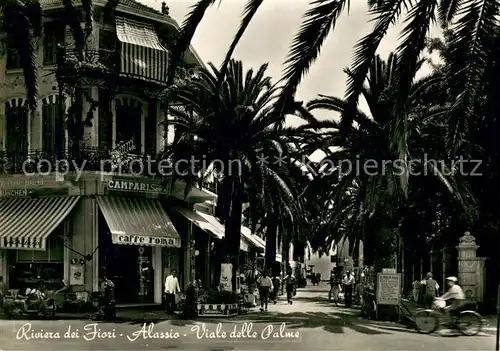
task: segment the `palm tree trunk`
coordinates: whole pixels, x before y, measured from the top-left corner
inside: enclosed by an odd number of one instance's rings
[[[228,257],[228,261],[232,263],[233,269],[232,283],[233,291],[236,291],[236,275],[239,270],[239,258],[240,250],[241,228],[243,205],[244,185],[238,175],[233,176],[233,189],[231,199],[231,206],[228,220],[225,227],[226,253]]]
[[[268,223],[266,233],[266,238],[265,261],[265,268],[270,271],[270,275],[275,276],[279,274],[276,268],[276,258],[277,242],[277,238],[278,224],[272,219],[268,219]]]

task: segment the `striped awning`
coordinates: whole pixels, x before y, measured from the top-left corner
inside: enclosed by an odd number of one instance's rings
[[[241,226],[241,231],[242,237],[246,240],[253,246],[260,249],[265,249],[265,243],[263,240],[252,234],[250,228],[243,226]]]
[[[112,237],[112,243],[117,244],[147,246],[180,247],[180,237],[166,212],[159,201],[155,200],[135,197],[120,197],[106,196],[97,198],[98,204],[109,227]]]
[[[44,251],[46,248],[46,239],[62,222],[70,213],[77,203],[80,197],[69,197],[28,198],[11,198],[0,201],[0,248],[13,249],[36,250]]]
[[[173,208],[180,214],[186,218],[202,230],[212,235],[218,239],[223,239],[225,230],[224,225],[223,225],[214,217],[197,211],[192,211],[188,209],[178,206]],[[208,218],[212,217],[212,219]]]
[[[130,75],[139,76],[143,78],[159,81],[166,81],[168,68],[168,51],[161,43],[152,25],[148,23],[135,21],[124,17],[116,16],[116,26],[117,38],[120,43],[120,73],[125,76]]]

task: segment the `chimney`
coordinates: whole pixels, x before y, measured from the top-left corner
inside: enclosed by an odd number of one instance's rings
[[[166,2],[162,2],[162,8],[161,10],[162,14],[166,15],[167,17],[169,14],[169,8],[166,4]]]

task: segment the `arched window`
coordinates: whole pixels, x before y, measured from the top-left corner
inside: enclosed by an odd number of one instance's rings
[[[14,99],[5,103],[6,129],[6,150],[12,152],[27,152],[28,144],[28,108],[25,99]]]

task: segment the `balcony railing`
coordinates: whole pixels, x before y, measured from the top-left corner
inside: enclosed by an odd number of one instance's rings
[[[0,175],[11,174],[24,174],[29,175],[42,174],[46,174],[54,172],[67,173],[73,171],[111,172],[125,174],[130,174],[140,176],[155,176],[159,174],[168,175],[167,171],[164,167],[159,172],[159,167],[164,165],[156,161],[156,155],[146,154],[127,154],[96,148],[83,148],[77,152],[65,151],[51,151],[31,150],[24,152],[20,152],[0,151]]]
[[[119,55],[117,51],[99,50],[85,50],[83,53],[78,50],[59,48],[58,57],[58,72],[63,76],[74,75],[84,73],[119,73]]]

